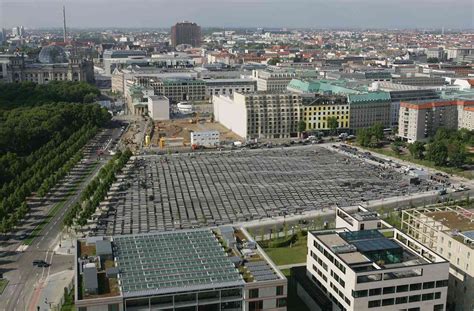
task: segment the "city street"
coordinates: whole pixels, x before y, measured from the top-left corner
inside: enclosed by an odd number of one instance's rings
[[[63,229],[63,220],[68,209],[79,199],[82,192],[89,182],[98,172],[102,166],[106,164],[110,157],[106,152],[100,156],[98,150],[106,150],[112,146],[110,142],[120,137],[121,133],[120,126],[112,128],[106,129],[101,137],[87,153],[86,157],[90,156],[91,163],[97,163],[93,169],[79,185],[73,194],[69,196],[61,208],[49,221],[28,247],[20,241],[11,239],[2,244],[9,244],[2,249],[0,263],[4,278],[9,279],[9,284],[0,298],[0,310],[35,310],[38,303],[39,294],[42,290],[35,290],[44,285],[44,280],[51,274],[73,268],[73,255],[67,256],[54,254],[53,249],[59,242],[60,234]],[[40,268],[32,265],[32,260],[44,260],[51,265],[46,268]],[[52,200],[42,211],[48,211],[56,204],[56,200]],[[34,214],[29,217],[41,219],[46,215],[40,215]],[[30,219],[24,223],[29,224]],[[63,291],[63,288],[57,290]]]

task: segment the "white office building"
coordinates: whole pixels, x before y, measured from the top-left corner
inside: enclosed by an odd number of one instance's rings
[[[170,116],[170,107],[169,100],[167,97],[159,95],[151,95],[153,96],[148,96],[148,113],[151,118],[156,121],[159,120],[169,120]]]
[[[192,147],[193,146],[211,147],[215,147],[219,145],[220,143],[220,133],[217,131],[202,131],[200,132],[191,132],[190,137]]]
[[[376,214],[360,207],[352,212],[337,208],[336,229],[308,232],[307,276],[333,301],[333,310],[352,310],[356,311],[373,310],[396,311],[405,310],[416,311],[442,311],[446,309],[447,288],[449,273],[449,262],[439,255],[414,239],[380,220]]]

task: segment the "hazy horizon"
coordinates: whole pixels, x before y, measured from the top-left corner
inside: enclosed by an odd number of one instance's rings
[[[168,28],[178,21],[191,20],[204,27],[219,27],[250,28],[254,27],[295,28],[317,28],[321,29],[336,28],[410,29],[421,28],[470,29],[474,28],[474,0],[459,0],[454,3],[438,0],[400,0],[396,2],[369,0],[333,0],[329,1],[315,0],[156,0],[67,0],[63,1],[41,0],[0,0],[0,26],[9,28],[18,25],[33,28],[62,28],[62,4],[66,5],[68,27],[75,28]]]

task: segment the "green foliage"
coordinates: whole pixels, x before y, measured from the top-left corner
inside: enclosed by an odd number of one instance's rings
[[[333,116],[334,117],[329,117],[327,120],[327,125],[329,129],[330,129],[333,134],[335,134],[339,124],[337,118]]]
[[[474,131],[470,131],[465,129],[457,130],[451,130],[443,128],[438,129],[429,146],[427,153],[427,159],[433,161],[435,165],[440,166],[444,165],[459,168],[463,166],[468,161],[467,145],[471,145],[474,141]]]
[[[10,152],[22,156],[27,155],[36,150],[52,139],[64,140],[80,128],[85,124],[90,124],[93,126],[101,126],[111,118],[106,110],[97,105],[87,104],[51,103],[35,107],[24,107],[16,108],[0,112],[0,154],[3,155]],[[14,156],[10,155],[9,157],[10,161]]]
[[[280,59],[278,58],[270,58],[272,59],[268,60],[267,64],[270,65],[275,65],[279,63],[280,61]]]
[[[427,58],[427,63],[439,63],[439,59],[436,57],[429,57],[431,58]]]
[[[302,120],[301,119],[298,123],[298,132],[300,132],[300,133],[305,131],[306,129],[306,123]]]
[[[40,85],[32,82],[27,82],[7,84],[0,84],[0,107],[6,107],[10,108],[20,106],[35,106],[53,102],[73,102],[80,103],[84,102],[85,97],[91,94],[96,97],[100,96],[100,91],[94,86],[84,82],[60,81],[52,81],[47,84]]]
[[[447,148],[448,150],[448,154],[449,164],[452,166],[457,167],[461,167],[465,164],[467,157],[467,152],[465,146],[463,145],[458,144],[454,143],[455,144],[448,144]]]
[[[381,141],[384,137],[382,124],[378,123],[377,123],[372,126],[373,127],[368,128],[364,128],[357,130],[357,143],[364,147],[370,147],[375,148],[379,146]]]
[[[416,143],[409,144],[408,148],[413,158],[418,159],[424,159],[425,145],[423,142],[414,142]]]
[[[80,226],[86,225],[87,221],[92,215],[103,199],[105,198],[110,187],[115,180],[115,176],[125,165],[132,155],[131,151],[127,149],[124,153],[119,152],[100,170],[98,174],[88,185],[84,190],[80,199],[81,203],[74,205],[69,211],[64,220],[64,225],[69,227],[74,223],[74,219],[76,219],[76,223]]]
[[[100,126],[109,121],[110,116],[106,110],[92,104],[73,104],[72,102],[83,102],[86,95],[90,94],[88,98],[94,98],[100,94],[96,87],[83,83],[71,82],[51,82],[46,85],[37,85],[33,83],[5,84],[0,84],[0,232],[8,232],[29,212],[25,199],[35,192],[40,196],[44,196],[59,180],[63,178],[82,157],[81,149],[95,134]]]
[[[37,192],[38,195],[43,196],[82,158],[82,154],[81,149],[93,135],[97,132],[97,128],[86,124],[82,129],[76,132],[63,142],[53,140],[46,144],[42,147],[25,158],[24,162],[25,166],[14,176],[8,181],[4,182],[0,190],[0,195],[3,199],[0,203],[0,232],[8,232],[15,226],[18,220],[23,218],[28,213],[28,207],[24,199],[33,192]],[[3,169],[8,171],[8,167]]]
[[[432,142],[429,146],[427,153],[427,159],[434,162],[434,164],[438,166],[442,166],[446,164],[448,159],[448,150],[446,145],[444,142],[435,140],[437,141]]]

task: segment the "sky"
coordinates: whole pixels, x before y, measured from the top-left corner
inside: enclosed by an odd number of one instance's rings
[[[50,27],[62,27],[62,4],[66,5],[68,27],[88,28],[93,27],[169,27],[178,21],[188,20],[193,21],[204,27],[281,27],[296,28],[300,27],[311,28],[428,28],[474,28],[474,0],[0,0],[0,27],[10,27],[23,24],[27,28]]]

